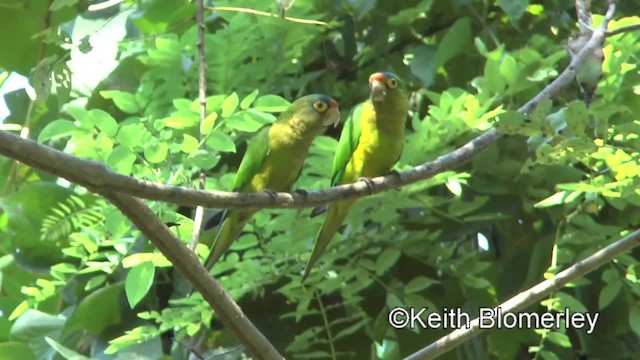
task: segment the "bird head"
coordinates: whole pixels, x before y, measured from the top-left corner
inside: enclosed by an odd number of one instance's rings
[[[338,102],[330,97],[325,95],[318,94],[316,95],[310,95],[310,99],[312,103],[313,110],[321,117],[323,126],[328,126],[333,125],[334,127],[338,124],[340,119],[339,106]]]
[[[318,127],[318,129],[332,125],[336,126],[340,119],[340,115],[337,101],[326,95],[320,94],[312,94],[300,98],[294,101],[288,112],[295,118],[306,126]]]
[[[381,102],[390,94],[394,92],[398,91],[399,81],[396,75],[390,72],[378,72],[373,74],[369,77],[370,95],[371,101],[376,102]]]

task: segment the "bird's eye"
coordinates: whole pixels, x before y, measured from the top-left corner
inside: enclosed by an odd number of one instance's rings
[[[313,104],[314,109],[319,112],[325,112],[328,108],[329,107],[327,103],[322,101],[318,101]]]
[[[397,87],[398,85],[398,83],[396,79],[392,78],[390,78],[386,83],[387,86],[392,89]]]

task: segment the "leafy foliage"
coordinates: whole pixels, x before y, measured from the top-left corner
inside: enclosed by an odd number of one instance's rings
[[[237,12],[208,10],[206,17],[207,115],[199,123],[197,29],[192,20],[196,3],[183,0],[129,0],[102,11],[88,11],[89,2],[58,0],[49,2],[1,2],[0,20],[10,32],[0,30],[1,44],[12,51],[0,51],[0,87],[10,71],[28,76],[37,96],[33,103],[23,89],[4,95],[11,114],[4,122],[28,128],[32,139],[80,157],[101,162],[117,172],[158,183],[196,187],[200,169],[207,171],[207,189],[229,190],[248,141],[261,126],[271,123],[298,95],[324,92],[339,100],[343,117],[369,93],[365,81],[373,71],[392,70],[400,76],[412,98],[405,149],[396,169],[405,170],[449,152],[492,126],[508,135],[461,168],[399,189],[359,200],[304,286],[299,281],[322,218],[308,219],[309,211],[265,210],[258,212],[213,272],[246,313],[287,358],[402,358],[444,335],[447,329],[395,329],[388,324],[388,310],[397,307],[427,307],[432,311],[459,308],[476,315],[480,307],[494,306],[604,247],[640,226],[639,158],[638,32],[609,36],[604,46],[603,76],[590,107],[585,106],[578,85],[523,116],[515,111],[556,77],[569,60],[564,41],[576,29],[572,2],[486,1],[297,1],[285,15],[328,22],[326,27]],[[190,351],[216,358],[242,358],[242,350],[199,295],[187,297],[188,284],[118,210],[79,187],[0,157],[0,241],[0,351],[24,358],[187,358]],[[451,358],[540,358],[599,357],[628,358],[640,350],[639,262],[637,250],[622,256],[527,310],[536,312],[599,311],[600,319],[593,335],[577,328],[492,330],[444,356]],[[310,190],[326,188],[339,128],[316,139],[296,188]],[[183,242],[190,243],[194,225],[191,210],[153,202],[151,207]],[[637,3],[624,1],[610,29],[639,23]],[[216,1],[215,6],[238,6],[275,13],[276,3],[248,0],[240,2]],[[204,259],[215,228],[205,233],[195,252]],[[594,13],[602,13],[602,3],[593,2]]]

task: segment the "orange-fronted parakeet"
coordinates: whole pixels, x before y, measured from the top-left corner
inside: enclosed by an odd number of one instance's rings
[[[263,127],[249,143],[245,154],[238,169],[233,186],[233,191],[246,192],[287,192],[291,190],[294,183],[300,174],[312,142],[316,136],[323,132],[327,126],[336,124],[339,120],[340,116],[337,102],[326,95],[315,94],[302,97],[297,100],[272,124]],[[205,264],[206,269],[210,269],[229,247],[241,232],[246,222],[253,214],[255,210],[233,210],[225,213]]]
[[[353,183],[359,180],[371,180],[368,178],[384,175],[390,172],[402,153],[404,142],[404,130],[408,109],[408,99],[399,86],[399,79],[391,72],[379,72],[371,75],[369,79],[370,96],[368,100],[354,108],[344,125],[334,158],[332,171],[331,186]],[[355,200],[346,200],[333,203],[328,206],[326,218],[316,238],[312,252],[303,276],[303,282],[344,220]]]

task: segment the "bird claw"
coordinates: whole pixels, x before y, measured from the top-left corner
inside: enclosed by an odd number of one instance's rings
[[[367,187],[369,195],[372,195],[374,191],[376,186],[372,179],[368,177],[361,177],[357,180],[360,181],[361,181],[365,183]]]
[[[400,172],[396,171],[398,170],[393,169],[386,175],[393,175],[398,183],[402,180],[400,173]]]
[[[262,192],[267,194],[273,200],[274,204],[277,199],[277,192],[270,189],[263,189]]]
[[[292,193],[299,194],[304,198],[304,201],[307,201],[309,192],[307,190],[303,189],[297,189]]]

